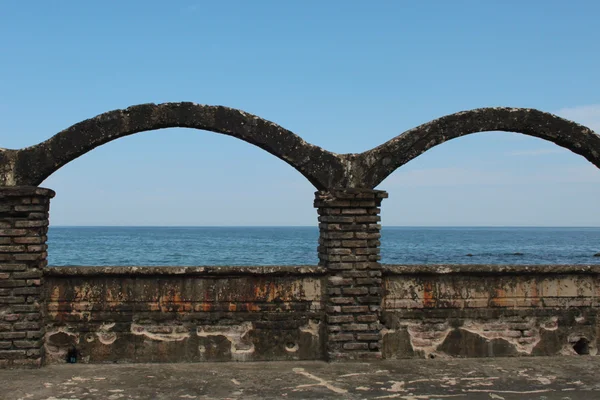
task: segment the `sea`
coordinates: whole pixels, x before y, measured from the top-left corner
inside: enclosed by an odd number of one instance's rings
[[[317,265],[318,227],[50,227],[48,235],[49,266],[196,266],[211,265],[215,266],[236,265],[256,266],[279,265]],[[594,257],[600,250],[600,228],[498,227],[384,227],[382,228],[381,249],[382,264],[600,264],[600,257]]]

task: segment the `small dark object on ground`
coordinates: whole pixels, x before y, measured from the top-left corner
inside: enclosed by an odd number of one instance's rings
[[[599,252],[595,254],[594,253],[594,257],[600,257],[600,252]]]
[[[74,347],[68,351],[66,359],[66,362],[72,364],[77,363],[78,353],[77,349]]]

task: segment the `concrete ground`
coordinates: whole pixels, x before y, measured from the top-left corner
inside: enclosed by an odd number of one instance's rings
[[[112,364],[94,365],[76,364],[48,366],[38,370],[0,370],[0,399],[12,400],[141,399],[378,399],[432,400],[441,399],[507,400],[511,399],[568,400],[587,400],[600,399],[600,357],[580,356],[582,357],[421,360],[403,360],[366,363],[282,362],[247,363],[147,364]]]

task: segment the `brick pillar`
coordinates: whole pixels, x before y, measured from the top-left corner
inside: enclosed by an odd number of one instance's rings
[[[52,190],[35,187],[0,187],[0,368],[21,367],[38,367],[42,365],[44,328],[43,317],[43,269],[47,264],[46,239],[47,239],[49,200],[55,195]]]
[[[380,205],[383,198],[387,198],[387,193],[383,191],[356,189],[316,192],[315,206],[318,210],[320,234],[318,251],[320,265],[328,268],[326,305],[327,321],[327,359],[331,361],[361,359],[381,359],[381,333],[380,314],[383,288],[381,274],[380,253]]]

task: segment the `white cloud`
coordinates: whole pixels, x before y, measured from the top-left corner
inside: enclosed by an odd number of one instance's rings
[[[562,117],[573,121],[588,127],[598,133],[600,132],[600,104],[595,104],[591,105],[587,105],[568,108],[564,108],[557,111],[556,114]]]

